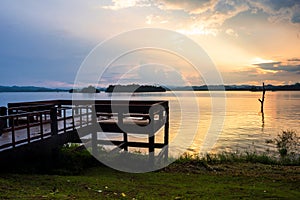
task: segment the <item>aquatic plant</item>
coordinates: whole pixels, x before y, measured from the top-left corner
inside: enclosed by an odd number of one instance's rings
[[[294,160],[298,155],[299,157],[300,152],[299,148],[300,144],[299,145],[300,138],[297,134],[295,130],[282,130],[282,132],[277,135],[277,137],[272,140],[267,140],[266,143],[271,143],[275,145],[281,158],[284,159],[289,159],[293,158]]]

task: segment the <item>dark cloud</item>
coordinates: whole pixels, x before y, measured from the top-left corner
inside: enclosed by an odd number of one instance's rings
[[[300,5],[299,8],[298,12],[294,13],[293,14],[291,20],[293,23],[300,23],[300,10],[299,12],[300,9]]]
[[[277,16],[281,17],[283,16],[287,16],[292,23],[300,23],[300,1],[298,0],[256,0],[255,2],[258,7],[262,8],[265,12],[272,16]],[[251,1],[248,2],[251,3]]]
[[[222,73],[223,79],[226,84],[259,84],[262,82],[266,82],[272,84],[289,84],[292,82],[297,83],[295,82],[299,82],[299,77],[300,71],[295,72],[279,70],[280,71],[270,70],[262,72],[262,68],[258,67],[260,66],[255,65],[254,67],[242,68],[240,70],[224,72]],[[269,67],[267,63],[260,63],[263,64]],[[299,65],[298,68],[299,70]],[[277,73],[272,73],[275,72]]]
[[[300,4],[300,2],[296,0],[264,0],[260,2],[264,3],[267,7],[268,6],[274,10],[279,10],[283,8],[290,8]]]
[[[293,62],[300,62],[300,58],[291,58],[293,59],[288,59],[288,61]]]
[[[300,64],[296,65],[288,64],[282,64],[282,62],[273,62],[271,63],[264,63],[254,64],[257,66],[261,69],[265,70],[278,71],[283,71],[295,73],[300,73]]]
[[[261,9],[270,16],[282,18],[284,15],[288,19],[293,23],[300,23],[300,0],[248,0],[244,1],[236,0],[229,1],[199,0],[156,0],[156,5],[166,10],[183,10],[189,13],[198,14],[204,14],[204,13],[212,15],[217,13],[226,14],[234,13],[234,15],[229,17],[229,18],[234,16],[246,10],[257,11],[257,9]]]
[[[277,66],[282,62],[272,62],[270,63],[263,63],[253,64],[255,65],[262,69],[267,70],[273,70],[277,69],[276,65]]]
[[[235,1],[219,1],[215,4],[214,9],[214,11],[220,13],[226,14],[237,10],[237,7],[241,6],[242,4],[238,1],[239,2]],[[244,5],[246,5],[245,3]]]

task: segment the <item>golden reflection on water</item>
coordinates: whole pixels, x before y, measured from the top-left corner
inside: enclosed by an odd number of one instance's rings
[[[294,128],[299,130],[300,114],[300,92],[267,92],[266,94],[264,114],[260,112],[260,104],[257,99],[261,96],[261,92],[242,92],[226,92],[227,97],[226,102],[226,109],[224,125],[222,131],[219,132],[217,143],[213,146],[212,153],[227,151],[264,151],[271,147],[266,144],[264,140],[274,138],[282,130]],[[199,152],[210,126],[218,126],[218,124],[211,124],[211,106],[212,108],[211,97],[205,92],[196,92],[197,96],[197,101],[200,109],[199,113],[194,111],[188,112],[178,113],[178,108],[171,103],[170,112],[170,121],[171,127],[170,132],[171,142],[177,135],[181,120],[186,121],[191,126],[184,126],[181,132],[181,138],[188,137],[190,138],[195,128],[194,124],[198,117],[199,123],[192,143],[188,146],[186,140],[178,141],[175,143],[171,144],[172,150],[171,152],[176,155],[177,150],[186,146],[189,153],[194,154]],[[192,97],[186,97],[187,99]]]
[[[178,92],[176,96],[169,93],[155,96],[143,96],[143,99],[151,99],[168,100],[170,104],[170,155],[174,156],[178,156],[186,151],[191,154],[208,153],[204,151],[200,152],[207,134],[218,134],[217,141],[210,152],[212,153],[228,151],[266,151],[267,147],[273,150],[271,146],[266,144],[264,140],[274,138],[282,130],[294,128],[299,131],[300,113],[300,92],[266,92],[266,97],[265,101],[264,114],[260,113],[260,103],[257,99],[261,97],[261,92],[235,91],[230,92],[226,92],[226,112],[217,112],[221,117],[224,116],[224,122],[222,125],[220,120],[212,124],[212,99],[208,92],[195,92],[195,96],[189,92]],[[163,141],[163,128],[156,136],[156,141]],[[214,129],[223,125],[223,128],[219,131]],[[141,99],[141,96],[136,96],[137,99]]]
[[[220,124],[222,120],[216,122],[212,122],[212,99],[209,92],[205,91],[198,92],[169,92],[157,94],[137,94],[131,99],[144,100],[168,100],[170,105],[170,129],[169,133],[170,139],[170,150],[169,152],[171,156],[180,156],[184,151],[193,154],[206,153],[205,151],[201,152],[207,134],[218,134],[217,141],[212,147],[211,153],[230,151],[265,151],[269,148],[272,150],[271,146],[265,143],[265,139],[273,139],[281,130],[292,129],[300,131],[299,123],[300,121],[300,91],[286,92],[274,92],[266,91],[264,107],[264,116],[260,111],[260,103],[257,98],[261,98],[261,92],[237,91],[226,92],[226,112],[217,112],[221,119],[224,115],[224,123]],[[156,134],[156,141],[163,141],[163,129]],[[138,151],[147,153],[147,149],[138,149]],[[223,127],[220,131],[215,129],[223,125]],[[137,139],[147,141],[146,137]],[[217,110],[219,105],[214,105]],[[123,98],[121,93],[119,99]],[[104,97],[99,95],[99,99]],[[217,100],[214,104],[218,104]],[[199,112],[197,110],[198,106]]]

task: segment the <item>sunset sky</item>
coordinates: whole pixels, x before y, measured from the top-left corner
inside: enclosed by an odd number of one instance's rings
[[[225,84],[251,84],[260,85],[263,80],[268,84],[292,84],[300,81],[300,1],[282,0],[235,0],[231,1],[223,0],[118,0],[55,0],[49,1],[27,0],[0,0],[0,7],[0,85],[28,85],[52,87],[72,87],[74,80],[82,62],[93,48],[101,42],[118,34],[140,28],[161,28],[171,30],[185,35],[204,49],[221,74]],[[170,61],[167,67],[173,66],[172,62],[182,68],[179,75],[189,80],[189,84],[199,84],[194,78],[192,72],[184,69],[186,66],[177,61],[174,57],[157,52],[147,52],[147,55],[156,55]],[[134,66],[143,63],[145,59],[142,54],[139,58],[132,56],[132,63],[120,60],[115,66],[124,66],[122,73],[127,73],[126,70],[135,70]],[[107,83],[113,83],[119,75],[112,67],[105,77]]]

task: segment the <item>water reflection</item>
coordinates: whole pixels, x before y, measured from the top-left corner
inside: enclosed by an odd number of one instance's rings
[[[264,113],[258,114],[260,110],[260,105],[256,100],[261,97],[261,93],[243,91],[245,92],[226,92],[226,113],[219,112],[220,116],[224,115],[225,119],[223,128],[220,133],[217,143],[213,147],[212,152],[216,152],[241,150],[247,150],[251,147],[257,151],[265,151],[267,147],[264,140],[274,138],[281,130],[294,129],[299,133],[300,109],[300,91],[286,92],[267,92],[264,106]],[[192,142],[188,146],[190,153],[200,152],[205,136],[209,131],[209,127],[212,126],[212,130],[220,124],[213,124],[211,116],[212,103],[209,92],[195,92],[196,100],[190,92],[179,92],[178,95],[183,98],[184,105],[189,107],[182,113],[180,105],[176,100],[176,96],[170,92],[156,94],[146,94],[148,93],[137,94],[130,98],[140,100],[170,100],[170,141],[173,142],[173,153],[176,157],[180,151],[188,141],[187,138],[192,138]],[[50,99],[71,99],[70,93],[3,93],[0,98],[0,104],[4,106],[8,102],[28,101]],[[102,93],[94,95],[98,99],[109,99],[108,94]],[[199,113],[194,110],[195,100],[199,106]],[[84,98],[89,98],[84,94],[80,94]],[[118,98],[122,99],[124,98],[121,94]],[[185,122],[182,124],[183,118]],[[180,127],[182,129],[179,133]]]
[[[261,113],[262,119],[262,131],[263,133],[265,123],[264,114],[264,112]]]

